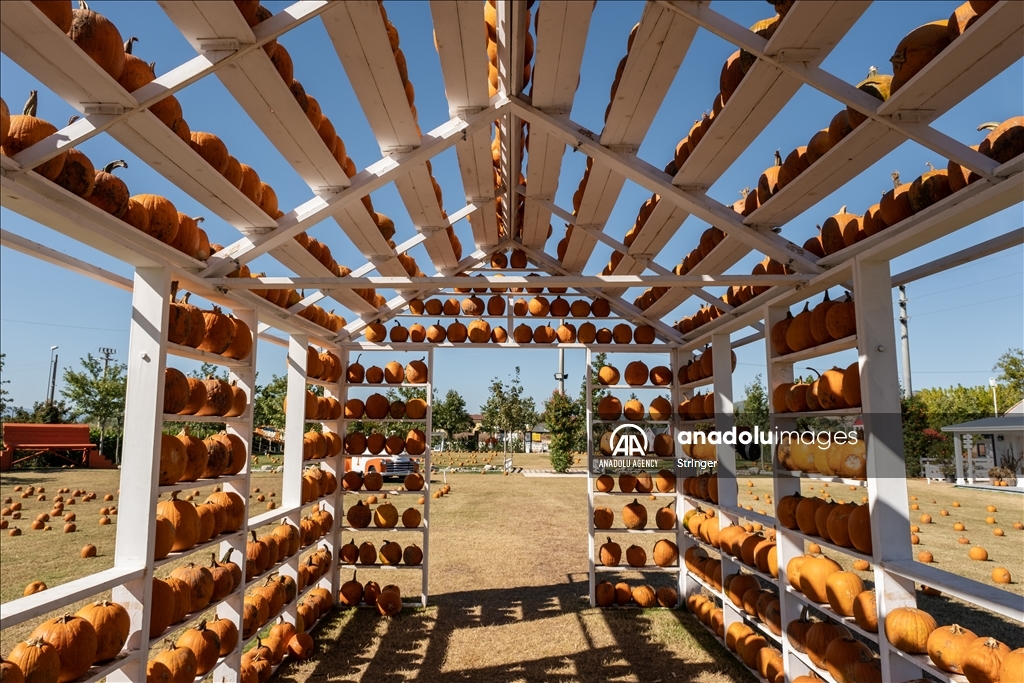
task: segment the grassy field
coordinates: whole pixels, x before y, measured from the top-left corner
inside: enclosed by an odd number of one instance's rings
[[[446,477],[453,493],[432,503],[430,570],[431,607],[408,611],[389,621],[368,610],[336,611],[317,626],[318,653],[311,661],[286,665],[281,671],[283,680],[370,680],[383,674],[386,680],[590,681],[594,680],[651,681],[753,681],[748,672],[727,656],[688,613],[667,611],[605,611],[588,608],[585,478],[534,478],[517,475],[450,473],[433,475],[435,483]],[[74,505],[80,530],[73,534],[29,530],[28,525],[40,512],[50,510],[52,497],[61,485],[114,495],[117,489],[116,471],[55,472],[6,474],[0,482],[0,495],[23,503],[20,537],[0,536],[0,597],[5,602],[20,596],[28,581],[40,579],[52,586],[112,566],[117,516],[111,526],[98,526],[98,508],[112,504],[95,501]],[[992,568],[1003,565],[1016,575],[1022,571],[1022,533],[1011,526],[1023,517],[1021,497],[911,481],[907,486],[921,508],[913,517],[928,512],[934,523],[922,526],[920,548],[932,551],[940,568],[988,583]],[[996,623],[988,614],[946,597],[919,596],[922,605],[944,622],[958,621],[978,633],[994,633],[1012,647],[1024,646],[1024,636],[1017,625]],[[740,502],[772,515],[773,507],[763,502],[772,482],[766,478],[740,478]],[[404,596],[418,595],[418,573],[359,570],[358,579],[390,584],[398,573]],[[958,520],[966,525],[965,537],[989,550],[990,562],[971,562],[951,526]],[[271,490],[280,495],[280,474],[253,474],[253,484],[268,501]],[[32,629],[28,625],[0,632],[0,652],[6,653]],[[48,501],[18,498],[13,486],[45,485]],[[549,466],[545,455],[515,455],[515,466],[538,470]],[[833,498],[859,501],[865,490],[835,485],[826,488]],[[77,556],[85,543],[97,545],[99,557],[85,561]],[[388,534],[372,530],[359,536],[378,545]],[[648,574],[645,581],[656,586],[670,583],[666,575]],[[1019,575],[1007,589],[1024,595]],[[253,514],[264,511],[266,503],[253,499]],[[662,501],[646,501],[651,518]],[[409,533],[393,538],[406,546],[414,537]],[[992,536],[994,525],[1004,529],[1005,537]],[[625,579],[637,585],[642,577],[636,573]],[[655,539],[643,537],[648,553]],[[997,513],[984,512],[988,504],[997,505]],[[990,513],[999,524],[984,523]],[[169,573],[173,566],[164,566],[158,575]],[[413,501],[401,499],[400,510]]]

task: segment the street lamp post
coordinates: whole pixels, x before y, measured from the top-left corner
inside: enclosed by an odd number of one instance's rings
[[[52,405],[54,397],[56,370],[56,366],[59,356],[54,353],[60,346],[55,345],[50,347],[50,358],[49,379],[47,395],[47,406]]]
[[[998,418],[997,391],[997,381],[994,377],[989,379],[989,384],[992,390],[993,404],[994,416]]]

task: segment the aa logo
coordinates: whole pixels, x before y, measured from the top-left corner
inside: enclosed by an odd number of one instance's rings
[[[648,450],[648,441],[646,432],[637,425],[624,424],[615,428],[611,433],[612,457],[643,458]]]

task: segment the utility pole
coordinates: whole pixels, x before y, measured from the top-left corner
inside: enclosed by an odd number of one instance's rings
[[[558,371],[554,376],[558,383],[558,392],[564,395],[564,383],[568,376],[565,372],[565,352],[564,348],[558,348],[558,356],[559,360]],[[560,323],[564,325],[564,318]]]
[[[902,353],[902,370],[903,398],[909,398],[913,395],[911,375],[909,337],[907,303],[906,290],[905,285],[899,285],[900,297],[899,303],[900,311],[900,322]]]
[[[107,378],[109,363],[111,359],[116,353],[116,349],[106,347],[102,347],[98,350],[104,357],[103,381],[105,382]],[[105,431],[105,419],[101,419],[100,424],[100,435],[99,454],[103,454]]]
[[[54,397],[56,371],[59,355],[53,353],[60,347],[55,345],[50,347],[51,356],[50,360],[49,379],[46,403],[48,406],[52,405]]]
[[[997,381],[994,377],[989,379],[989,383],[992,390],[994,416],[998,418],[997,388]]]

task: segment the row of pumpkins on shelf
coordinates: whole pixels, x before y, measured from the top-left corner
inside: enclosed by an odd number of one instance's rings
[[[655,588],[647,584],[632,587],[625,581],[614,584],[608,581],[601,581],[595,587],[595,601],[598,607],[627,606],[634,605],[644,608],[659,607],[673,609],[678,605],[678,594],[675,588],[667,586]]]
[[[236,475],[244,469],[248,454],[245,442],[237,435],[223,431],[204,439],[193,436],[187,425],[176,435],[162,434],[160,448],[160,466],[158,484],[163,487],[180,482],[185,483],[194,482],[200,479],[214,479],[218,477]]]
[[[621,517],[624,528],[631,530],[638,530],[646,528],[648,521],[648,512],[645,506],[636,499],[624,506],[621,512]],[[655,522],[658,529],[665,531],[675,530],[677,517],[670,503],[656,510],[655,517]],[[593,517],[594,527],[599,530],[607,530],[613,527],[615,520],[615,514],[609,507],[601,506],[594,509]]]
[[[253,341],[251,331],[246,323],[236,317],[224,314],[218,306],[213,306],[209,312],[187,302],[191,293],[187,293],[177,302],[177,282],[173,282],[170,301],[167,334],[169,342],[211,353],[235,360],[244,360],[251,353]]]
[[[163,412],[167,414],[228,417],[237,417],[242,415],[248,407],[248,397],[244,389],[234,381],[230,383],[222,379],[210,376],[205,379],[187,377],[178,369],[168,366],[165,370]]]
[[[369,503],[362,500],[358,500],[346,510],[346,519],[350,527],[357,529],[365,529],[370,527],[371,523],[377,528],[387,529],[396,528],[400,520],[404,528],[418,528],[422,520],[422,513],[416,507],[410,507],[400,514],[395,506],[389,502],[380,503],[371,508]]]
[[[512,315],[517,318],[526,316],[564,318],[570,317],[583,318],[590,316],[601,318],[610,316],[610,306],[605,299],[596,299],[593,304],[585,299],[575,299],[571,303],[559,295],[552,302],[543,296],[537,296],[528,301],[523,298],[516,299],[512,304]],[[457,316],[461,314],[469,317],[490,316],[504,316],[506,312],[507,298],[496,294],[488,298],[486,302],[479,296],[473,296],[462,299],[450,298],[442,302],[440,299],[413,299],[409,305],[410,312],[416,315],[441,316]],[[527,288],[527,291],[543,291],[544,288]],[[500,293],[505,289],[496,287],[491,290]]]
[[[353,571],[353,578],[343,584],[339,590],[338,599],[339,604],[346,607],[356,607],[363,604],[369,607],[375,607],[382,616],[392,617],[400,613],[403,606],[400,588],[392,583],[383,587],[371,580],[364,585],[357,580],[357,572]]]
[[[327,396],[319,396],[314,392],[306,389],[304,397],[304,418],[308,420],[335,420],[340,419],[342,412],[342,407],[340,402],[333,397]],[[287,411],[288,400],[287,396],[283,399],[282,410]]]
[[[300,502],[304,505],[316,501],[321,498],[332,494],[337,490],[338,481],[334,473],[329,470],[314,466],[303,469],[301,480]]]
[[[811,310],[809,302],[805,303],[804,309],[795,316],[788,310],[785,318],[781,319],[772,326],[770,335],[773,352],[779,357],[837,340],[846,338],[856,334],[856,306],[849,291],[842,301],[833,301],[826,290],[822,301]]]
[[[385,435],[378,432],[367,434],[360,432],[351,432],[344,439],[345,453],[352,455],[360,455],[367,453],[377,456],[383,452],[390,456],[396,456],[404,453],[410,456],[421,456],[426,449],[426,437],[423,431],[415,428],[408,431],[404,438],[397,434]]]
[[[343,365],[340,359],[337,355],[329,351],[323,352],[319,352],[313,347],[309,345],[307,349],[306,372],[307,378],[311,378],[328,382],[336,382],[341,378]]]
[[[503,344],[509,342],[509,332],[502,326],[492,327],[485,319],[471,321],[468,326],[457,319],[446,326],[439,321],[425,328],[417,322],[406,328],[399,323],[388,330],[380,321],[367,326],[363,332],[367,341],[373,343],[395,342],[432,343],[492,343]],[[539,325],[535,328],[523,323],[514,328],[511,336],[513,341],[519,344],[535,343],[540,344],[562,343],[603,344],[653,344],[656,337],[655,329],[649,325],[638,325],[635,330],[625,323],[618,324],[612,330],[605,327],[599,329],[590,321],[578,326],[565,322],[556,329],[548,325]]]
[[[352,398],[345,402],[344,415],[347,420],[365,420],[400,419],[407,418],[413,420],[419,420],[425,418],[427,407],[425,399],[419,398],[412,398],[407,402],[397,399],[389,403],[387,397],[378,393],[373,393],[365,401],[358,398]]]
[[[819,234],[807,240],[802,247],[819,258],[838,252],[918,213],[980,179],[979,175],[950,160],[946,169],[936,169],[929,163],[929,170],[909,183],[901,183],[899,172],[892,173],[893,189],[883,193],[879,202],[871,206],[861,215],[848,213],[845,205],[834,215],[826,219],[819,227]],[[994,122],[983,124],[978,130],[991,130],[981,143],[970,147],[1002,164],[1024,152],[1024,117],[1014,117],[1001,123]]]
[[[339,334],[346,325],[346,320],[332,311],[328,312],[316,304],[312,304],[301,309],[295,314],[318,326]],[[305,297],[304,292],[297,291],[292,289],[268,289],[254,288],[249,291],[275,305],[287,310],[299,304]],[[259,278],[263,274],[252,274],[247,266],[243,265],[240,268],[227,276],[253,279]]]
[[[413,360],[404,367],[397,361],[391,361],[382,368],[378,366],[372,366],[365,368],[359,362],[361,354],[348,366],[346,373],[346,379],[349,384],[360,384],[365,382],[372,384],[401,384],[405,382],[416,385],[426,383],[429,375],[424,359]]]
[[[652,475],[645,471],[636,473],[624,472],[620,473],[617,480],[619,490],[623,493],[651,493],[656,491],[660,493],[670,493],[675,491],[676,483],[676,475],[672,470],[662,469]],[[595,481],[595,490],[600,493],[610,493],[614,491],[616,484],[616,479],[608,474],[601,474]]]
[[[365,454],[378,455],[385,453],[390,456],[405,454],[413,457],[422,455],[426,449],[426,437],[423,431],[418,429],[413,429],[408,431],[405,437],[396,434],[385,435],[375,431],[367,435],[361,432],[351,432],[344,439],[345,452],[350,455],[361,455]]]
[[[775,451],[777,460],[786,470],[854,479],[866,480],[866,444],[862,434],[855,442],[837,443],[831,440],[826,448],[817,443],[808,444],[799,439],[783,438]]]
[[[317,508],[309,515],[303,516],[297,526],[290,524],[284,519],[268,533],[258,536],[255,530],[251,531],[251,540],[246,542],[245,582],[250,582],[296,554],[303,548],[310,547],[330,532],[334,524],[333,515],[325,509]],[[304,579],[308,582],[311,577],[314,582],[319,575],[311,569],[316,563],[311,555],[297,565],[307,567]],[[275,580],[276,574],[270,574],[266,582]]]
[[[170,200],[160,195],[150,194],[131,195],[127,184],[114,174],[114,169],[128,167],[124,160],[116,160],[97,170],[89,158],[75,147],[33,168],[36,173],[125,223],[194,259],[205,261],[222,247],[210,242],[206,231],[199,227],[202,217],[191,217],[178,211]],[[57,133],[57,127],[37,117],[37,91],[32,91],[22,114],[9,117],[9,130],[5,126],[0,153],[10,157]],[[211,140],[220,141],[210,134],[192,131],[190,140],[206,144]],[[6,117],[7,105],[0,99],[0,106]],[[194,148],[201,149],[197,142],[192,142]],[[268,187],[268,197],[272,192]]]
[[[353,470],[345,473],[342,479],[342,488],[348,492],[356,492],[363,489],[367,491],[380,491],[384,484],[382,475],[376,472],[368,472],[364,474]],[[403,483],[404,491],[421,491],[426,483],[423,476],[416,471],[405,476]],[[410,526],[418,526],[417,523]]]
[[[624,404],[614,396],[608,395],[601,399],[596,408],[597,415],[601,420],[610,421],[616,421],[622,417],[631,421],[641,421],[649,419],[656,421],[666,421],[672,418],[672,407],[669,400],[660,396],[653,399],[650,403],[649,408],[645,409],[643,402],[636,398],[631,398]]]
[[[233,533],[240,529],[246,521],[245,501],[235,492],[217,491],[208,496],[204,503],[196,504],[189,500],[179,499],[180,491],[174,491],[169,499],[157,503],[154,549],[154,560],[164,559],[172,552],[184,552],[221,534]]]
[[[625,383],[631,386],[643,386],[649,382],[655,386],[667,386],[671,383],[672,377],[671,370],[665,366],[657,366],[650,368],[642,361],[631,361],[626,367],[623,376],[615,366],[609,365],[603,365],[593,377],[601,386],[614,386],[619,384],[620,379],[624,379]],[[682,370],[679,375],[682,377]]]
[[[862,402],[860,382],[860,371],[859,362],[855,362],[844,368],[834,367],[820,374],[818,378],[809,383],[801,379],[794,383],[788,382],[781,383],[772,390],[772,406],[775,413],[797,413],[834,410],[860,407]]]
[[[932,615],[915,607],[897,607],[886,614],[883,625],[887,640],[900,651],[915,655],[927,655],[935,666],[943,671],[965,676],[970,683],[1019,680],[1024,667],[1024,648],[1011,652],[1006,645],[990,637],[980,637],[971,631],[956,624],[939,627]],[[820,555],[802,555],[793,558],[787,565],[786,576],[790,585],[812,602],[827,604],[836,614],[853,619],[857,626],[868,632],[877,633],[879,625],[875,591],[866,589],[856,573],[843,570],[833,559]],[[790,642],[798,651],[806,652],[814,664],[832,671],[827,654],[824,658],[816,651],[814,634],[809,632],[813,625],[804,616],[786,626]],[[850,637],[843,626],[830,625],[836,634],[832,638]],[[873,656],[866,646],[857,644],[864,658]],[[858,679],[836,677],[837,681],[854,681]]]
[[[651,556],[656,567],[674,567],[678,565],[679,554],[678,547],[674,542],[666,539],[659,539],[653,547]],[[599,547],[598,558],[602,566],[619,567],[623,555],[621,545],[612,541],[611,537],[607,537],[606,542]],[[627,565],[636,568],[642,568],[647,566],[647,552],[643,547],[633,544],[628,547],[625,553]]]
[[[343,445],[343,439],[339,434],[329,431],[318,432],[312,429],[303,434],[303,461],[322,459],[336,456],[341,452]]]
[[[379,559],[380,564],[386,566],[396,566],[402,564],[409,566],[418,566],[422,564],[423,552],[415,543],[404,548],[397,542],[389,541],[385,539],[379,549],[370,541],[365,541],[357,546],[352,539],[340,548],[339,555],[342,563],[348,565],[360,565],[371,566],[376,565]]]
[[[863,504],[827,501],[817,497],[805,497],[798,493],[782,497],[779,501],[776,513],[779,524],[787,529],[798,530],[803,534],[817,536],[839,547],[851,548],[868,555],[872,553],[872,544],[869,509],[867,503]]]

